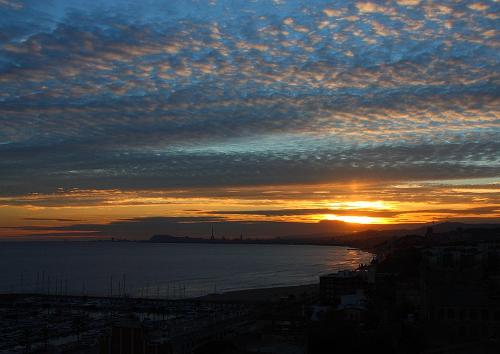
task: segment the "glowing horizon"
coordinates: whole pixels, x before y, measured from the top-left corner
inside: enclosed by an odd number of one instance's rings
[[[384,1],[225,0],[151,0],[146,3],[129,0],[53,0],[46,2],[27,0],[0,0],[2,15],[0,43],[0,237],[119,237],[144,238],[154,232],[203,235],[213,222],[233,233],[242,230],[261,236],[328,231],[325,225],[346,226],[414,224],[451,220],[476,223],[500,221],[500,116],[499,104],[500,44],[497,33],[500,5],[498,1]]]
[[[4,228],[0,230],[0,237],[49,235],[53,238],[56,234],[81,238],[83,233],[90,238],[110,236],[106,232],[107,225],[115,225],[121,222],[135,222],[158,220],[162,223],[156,232],[167,232],[178,224],[257,223],[282,223],[315,224],[325,221],[340,221],[351,224],[372,225],[384,225],[415,224],[448,221],[481,222],[498,222],[500,215],[499,188],[496,182],[472,179],[466,181],[454,180],[444,183],[409,182],[406,186],[389,184],[383,187],[378,183],[357,184],[354,190],[347,187],[353,184],[292,185],[186,190],[147,190],[139,191],[99,190],[62,190],[53,194],[34,194],[23,196],[1,197],[2,206],[0,216]],[[204,231],[195,231],[196,236],[207,232],[206,226]],[[475,188],[481,190],[481,194],[471,193]],[[456,189],[463,189],[460,195]]]
[[[354,224],[383,224],[388,223],[385,219],[381,218],[371,217],[366,216],[346,215],[340,216],[332,214],[329,214],[325,215],[325,220],[336,220]]]

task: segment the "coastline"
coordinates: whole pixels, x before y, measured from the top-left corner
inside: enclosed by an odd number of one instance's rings
[[[193,299],[195,300],[211,302],[231,302],[254,303],[273,303],[285,300],[301,299],[305,297],[309,298],[319,295],[319,283],[315,283],[313,284],[307,284],[291,286],[284,286],[260,288],[230,291],[218,294],[210,294],[195,298]]]

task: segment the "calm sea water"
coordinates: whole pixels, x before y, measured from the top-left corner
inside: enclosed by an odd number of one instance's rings
[[[319,275],[342,269],[351,269],[362,263],[370,262],[371,254],[342,247],[279,245],[221,245],[199,244],[159,244],[114,242],[31,242],[27,243],[0,243],[0,292],[32,292],[58,294],[121,295],[173,298],[202,295],[210,293],[254,288],[297,285],[317,282]]]

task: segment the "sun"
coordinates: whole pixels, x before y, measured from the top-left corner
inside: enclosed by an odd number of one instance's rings
[[[350,223],[365,224],[380,224],[384,223],[384,219],[376,217],[360,216],[342,215],[329,214],[325,215],[324,219],[329,220],[334,220],[346,222]]]

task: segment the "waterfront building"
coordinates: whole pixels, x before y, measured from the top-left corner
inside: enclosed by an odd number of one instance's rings
[[[166,342],[163,342],[153,338],[146,330],[140,321],[133,319],[124,319],[113,324],[110,334],[101,338],[99,354],[173,354],[170,343]]]
[[[482,244],[469,244],[432,247],[425,250],[423,254],[421,286],[422,302],[421,315],[430,327],[428,332],[429,341],[444,345],[449,345],[459,342],[467,342],[500,340],[500,245],[492,242]]]
[[[320,277],[320,300],[322,304],[336,305],[340,304],[341,296],[355,293],[366,286],[361,272],[357,271],[343,270],[338,272],[326,275]]]

